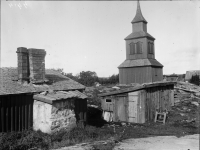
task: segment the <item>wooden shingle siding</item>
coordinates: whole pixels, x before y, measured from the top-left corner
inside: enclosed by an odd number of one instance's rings
[[[19,131],[21,131],[30,127],[32,127],[33,121],[33,100],[32,95],[24,94],[22,95],[14,95],[0,96],[0,132]]]

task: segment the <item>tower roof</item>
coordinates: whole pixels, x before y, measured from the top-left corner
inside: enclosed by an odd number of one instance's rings
[[[143,16],[141,10],[139,0],[138,0],[137,5],[137,9],[136,14],[134,18],[131,23],[142,22],[147,23],[147,22]]]

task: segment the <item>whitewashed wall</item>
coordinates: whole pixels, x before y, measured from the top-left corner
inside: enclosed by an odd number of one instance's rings
[[[34,99],[33,112],[33,129],[36,130],[40,130],[45,133],[52,133],[60,130],[61,129],[65,129],[69,130],[75,127],[76,127],[76,121],[74,109],[74,100],[56,101],[52,104],[53,105],[47,103],[35,100]]]

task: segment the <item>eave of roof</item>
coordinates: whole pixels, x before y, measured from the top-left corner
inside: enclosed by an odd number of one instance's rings
[[[155,38],[148,33],[143,31],[138,31],[140,32],[134,32],[127,36],[124,40],[136,39],[146,37],[150,39],[155,40]]]
[[[162,67],[164,66],[155,59],[133,59],[135,60],[131,59],[127,59],[129,60],[126,60],[121,64],[120,65],[118,68],[125,68],[132,67],[147,66],[153,66],[158,67]]]
[[[87,97],[86,95],[76,90],[77,91],[67,91],[69,92],[63,91],[58,91],[54,93],[55,92],[50,93],[42,92],[44,93],[37,94],[33,96],[34,100],[38,100],[43,102],[51,104],[56,101],[64,100],[73,98],[86,99]]]
[[[115,91],[109,92],[107,93],[99,94],[97,95],[101,97],[115,95],[126,93],[132,92],[144,89],[155,87],[162,86],[173,85],[177,82],[164,81],[166,82],[162,81],[160,82],[148,83],[133,87],[123,89]]]

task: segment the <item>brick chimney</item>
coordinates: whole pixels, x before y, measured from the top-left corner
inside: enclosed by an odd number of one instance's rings
[[[28,48],[29,61],[30,77],[30,81],[33,82],[43,82],[45,79],[45,57],[46,53],[45,50],[41,49],[36,49],[30,48],[29,50]]]
[[[23,47],[19,47],[18,49],[17,47],[17,53],[16,51],[18,58],[18,79],[21,81],[28,81],[29,77],[29,63],[28,56],[28,52],[27,48]]]
[[[32,48],[28,49],[24,47],[19,47],[18,49],[17,47],[18,63],[18,80],[22,82],[25,81],[35,83],[43,83],[45,80],[45,57],[46,53],[45,50],[41,49],[36,49]]]

